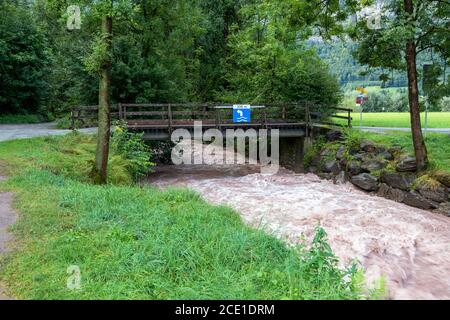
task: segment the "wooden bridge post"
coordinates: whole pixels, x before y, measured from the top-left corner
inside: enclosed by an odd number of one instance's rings
[[[172,113],[171,104],[168,104],[168,125],[169,135],[171,135],[172,131]]]
[[[305,105],[305,136],[308,137],[310,133],[310,119],[311,121],[310,114],[310,110],[309,105],[307,102]]]
[[[348,127],[351,128],[352,128],[352,122],[351,111],[349,108],[348,113]]]
[[[122,105],[119,101],[118,106],[118,112],[119,120],[122,120],[123,119],[122,110]]]

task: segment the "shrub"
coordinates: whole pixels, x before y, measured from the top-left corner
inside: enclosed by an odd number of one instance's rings
[[[450,112],[450,97],[444,97],[440,100],[439,104],[440,110],[444,112]]]
[[[151,152],[149,148],[142,139],[144,133],[135,133],[128,130],[127,124],[123,121],[116,121],[114,124],[115,128],[112,135],[111,144],[115,151],[125,159],[128,160],[128,164],[127,168],[136,180],[149,172],[149,168],[154,165],[150,160],[151,158]]]

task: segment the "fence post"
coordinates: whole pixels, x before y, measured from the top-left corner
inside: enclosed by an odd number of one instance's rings
[[[71,109],[70,116],[70,129],[73,130],[74,128],[74,114],[73,109]]]
[[[122,106],[120,102],[118,104],[118,110],[119,120],[122,120],[123,119],[122,110]]]
[[[172,113],[171,104],[168,104],[168,120],[169,130],[169,134],[173,133],[172,132]]]
[[[348,127],[351,128],[352,128],[352,122],[351,111],[352,110],[348,109]]]
[[[307,102],[305,105],[305,136],[307,137],[309,136],[310,122],[310,110],[309,105]]]

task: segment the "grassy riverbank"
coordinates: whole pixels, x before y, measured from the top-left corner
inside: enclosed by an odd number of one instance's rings
[[[228,208],[209,205],[194,192],[178,189],[163,191],[147,187],[134,186],[125,172],[126,162],[113,152],[110,179],[120,185],[95,186],[89,183],[87,177],[94,148],[94,139],[81,135],[71,135],[63,137],[40,138],[0,143],[0,160],[4,172],[11,178],[0,184],[0,190],[13,191],[16,195],[15,206],[21,215],[14,229],[17,243],[15,251],[0,263],[0,281],[6,284],[15,297],[30,299],[355,299],[360,297],[361,273],[354,270],[342,271],[336,267],[336,261],[325,241],[325,236],[319,227],[312,249],[286,247],[284,243],[272,236],[244,225],[238,214]],[[81,273],[81,290],[69,290],[66,285],[68,266],[77,265]]]
[[[387,127],[410,128],[410,114],[407,112],[381,112],[379,113],[363,113],[363,118],[362,125],[370,127]],[[450,128],[450,112],[428,112],[428,128]],[[352,113],[351,115],[353,119],[352,125],[356,127],[360,125],[360,113]],[[425,114],[421,112],[421,118],[422,124],[424,127],[425,119]],[[347,125],[346,120],[341,119],[337,119],[336,122]],[[339,115],[348,116],[344,113]]]
[[[426,142],[430,164],[428,169],[435,170],[441,170],[450,172],[450,135],[438,133],[427,133]],[[412,155],[414,155],[411,133],[406,132],[392,131],[381,133],[361,132],[358,130],[353,130],[354,134],[362,139],[367,139],[387,146],[400,145]]]

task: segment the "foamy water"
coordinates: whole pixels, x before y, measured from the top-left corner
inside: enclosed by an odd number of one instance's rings
[[[261,175],[257,166],[241,166],[199,165],[195,166],[166,166],[158,168],[156,172],[149,177],[149,183],[160,187],[173,186],[184,186],[196,190],[208,201],[214,204],[224,204],[230,206],[240,213],[244,221],[252,226],[264,228],[291,243],[295,243],[304,239],[311,241],[314,234],[314,229],[319,222],[328,234],[331,247],[343,264],[348,264],[355,258],[359,260],[364,268],[369,283],[382,276],[386,277],[390,299],[450,299],[450,218],[411,207],[362,192],[350,184],[337,185],[311,174],[296,174],[283,168],[277,175]]]

